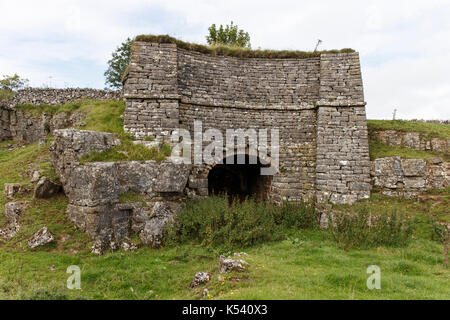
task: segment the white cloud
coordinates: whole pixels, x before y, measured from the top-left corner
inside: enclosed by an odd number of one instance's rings
[[[1,1],[0,38],[0,75],[17,72],[31,79],[33,85],[40,85],[52,76],[52,83],[57,86],[90,84],[99,87],[103,87],[103,72],[112,50],[127,37],[143,33],[169,33],[185,40],[204,43],[207,28],[211,23],[224,24],[232,20],[251,34],[253,47],[307,50],[313,49],[318,39],[323,40],[322,49],[352,47],[360,51],[366,95],[368,116],[372,118],[391,118],[394,106],[398,109],[399,116],[406,118],[449,118],[450,88],[449,72],[450,50],[450,3],[446,0],[352,1],[282,1],[264,0],[256,1],[230,0],[226,1],[204,0],[195,1],[177,0],[82,1],[62,0]]]

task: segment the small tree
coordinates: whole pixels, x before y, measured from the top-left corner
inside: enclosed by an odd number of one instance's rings
[[[29,80],[21,78],[19,75],[15,74],[12,76],[4,75],[2,80],[1,78],[0,83],[0,100],[5,99],[7,99],[13,96],[15,91],[22,89],[28,86],[28,81]]]
[[[224,27],[221,24],[218,29],[214,23],[208,28],[209,34],[206,38],[208,45],[223,45],[239,47],[247,48],[251,48],[250,39],[249,33],[243,30],[239,30],[237,25],[234,25],[231,20],[231,24]]]
[[[133,43],[133,39],[127,38],[127,40],[120,45],[112,54],[112,58],[108,62],[108,68],[104,74],[106,78],[106,85],[111,88],[118,89],[122,88],[122,78],[130,62],[131,58],[131,48]]]
[[[1,78],[0,83],[0,89],[5,90],[15,91],[21,89],[22,89],[28,85],[28,80],[26,79],[21,78],[19,75],[15,74],[12,76],[4,75],[2,80]]]

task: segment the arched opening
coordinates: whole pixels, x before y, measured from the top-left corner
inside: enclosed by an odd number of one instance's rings
[[[233,200],[238,199],[242,201],[246,198],[252,198],[259,201],[268,199],[272,178],[272,176],[265,176],[261,175],[261,167],[264,166],[259,159],[255,159],[257,164],[250,164],[250,158],[247,154],[245,157],[245,164],[237,164],[237,157],[235,154],[234,159],[234,164],[226,164],[231,162],[224,159],[223,164],[217,164],[209,171],[208,178],[208,190],[210,195],[221,195],[226,194]]]

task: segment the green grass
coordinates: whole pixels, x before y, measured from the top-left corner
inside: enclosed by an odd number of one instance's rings
[[[444,161],[450,161],[450,153],[435,152],[427,151],[422,151],[411,149],[406,147],[398,146],[390,146],[384,143],[374,140],[369,140],[369,149],[370,159],[373,160],[380,158],[398,156],[405,159],[422,159],[427,160],[433,158],[440,157],[444,159]]]
[[[450,126],[448,125],[436,123],[431,123],[416,121],[394,120],[368,120],[368,126],[369,132],[380,130],[393,130],[405,132],[417,132],[425,134],[431,138],[435,138],[450,139]]]
[[[281,50],[283,51],[273,50],[253,50],[244,48],[225,46],[209,46],[185,42],[166,35],[140,35],[135,38],[136,41],[159,43],[167,43],[176,44],[178,47],[186,50],[195,51],[207,54],[225,56],[232,56],[242,58],[261,58],[284,59],[295,58],[300,59],[317,57],[324,53],[351,53],[356,52],[352,49],[333,50],[312,52]]]
[[[426,193],[429,196],[420,201],[413,199],[408,199],[386,196],[381,194],[373,193],[369,199],[359,201],[352,205],[333,205],[338,210],[344,212],[349,212],[354,213],[366,209],[370,212],[381,214],[389,213],[395,211],[402,215],[412,218],[414,222],[413,237],[418,238],[433,240],[434,236],[430,219],[441,222],[450,223],[450,215],[448,209],[450,206],[450,187],[442,190],[430,190]]]
[[[0,249],[0,297],[6,299],[22,298],[75,299],[200,299],[203,288],[208,287],[211,299],[447,299],[450,295],[450,271],[442,266],[442,246],[434,242],[417,239],[406,248],[396,249],[381,247],[368,250],[352,249],[347,252],[336,247],[323,231],[299,231],[294,235],[298,241],[288,240],[242,249],[250,255],[243,258],[251,264],[247,272],[228,274],[222,282],[218,278],[218,255],[222,252],[213,252],[205,248],[188,244],[156,250],[141,248],[134,252],[122,252],[108,253],[101,257],[81,253],[53,252],[48,247],[31,253],[24,253]],[[69,265],[78,265],[81,270],[81,291],[65,289],[67,277],[66,270]],[[381,290],[369,290],[366,286],[366,270],[371,264],[381,267]],[[195,273],[200,270],[210,272],[213,278],[207,285],[191,290],[188,286]]]
[[[227,254],[224,249],[207,247],[188,243],[156,250],[143,247],[133,252],[109,252],[100,257],[90,253],[89,247],[92,243],[88,236],[79,230],[66,218],[65,211],[67,200],[63,195],[45,200],[32,200],[32,186],[26,172],[29,164],[34,163],[39,167],[46,167],[48,163],[48,147],[33,144],[11,151],[7,151],[8,142],[1,142],[0,147],[0,188],[7,182],[21,182],[29,190],[17,199],[29,201],[29,208],[22,214],[21,229],[17,235],[8,242],[0,243],[0,299],[200,299],[205,285],[192,290],[188,286],[197,270],[212,272],[212,280],[206,285],[212,299],[447,299],[450,295],[450,270],[444,268],[442,262],[442,244],[432,240],[426,232],[414,233],[413,240],[404,248],[377,247],[370,249],[351,248],[347,251],[340,249],[327,231],[291,230],[286,233],[283,240],[246,247],[235,248],[235,252],[245,251],[250,255],[243,258],[251,264],[247,272],[230,274],[221,282],[218,278],[218,258],[220,254]],[[430,212],[440,218],[448,214],[448,193],[442,191],[434,193],[443,197],[447,202],[427,201],[423,203],[374,195],[372,199],[357,203],[354,209],[365,204],[382,213],[388,207],[405,208],[407,214],[414,214],[424,219]],[[57,239],[54,243],[35,249],[29,249],[25,242],[34,232],[45,224]],[[381,269],[381,290],[370,291],[366,287],[368,265],[378,265]],[[81,269],[81,290],[68,290],[65,285],[69,275],[65,272],[70,265],[78,265]],[[134,202],[143,200],[133,194],[126,194],[120,200],[124,202]],[[0,193],[0,211],[8,200]],[[1,214],[0,227],[7,223]]]
[[[18,105],[16,108],[28,113],[41,114],[44,112],[55,114],[66,112],[69,116],[76,111],[83,113],[86,117],[83,124],[76,129],[115,133],[121,140],[120,145],[104,152],[93,152],[80,159],[81,163],[92,162],[135,161],[142,161],[151,160],[162,161],[172,154],[170,146],[166,144],[162,144],[161,149],[144,147],[146,146],[133,143],[133,137],[124,131],[123,115],[125,110],[125,103],[122,101],[108,101],[86,100],[82,100],[58,106],[44,105],[32,106],[34,105]]]

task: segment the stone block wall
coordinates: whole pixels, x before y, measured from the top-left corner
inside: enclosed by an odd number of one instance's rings
[[[318,202],[325,202],[330,201],[334,203],[352,203],[358,200],[370,197],[370,164],[368,138],[365,110],[365,106],[332,106],[328,107],[324,106],[318,108],[317,123],[317,165],[316,169],[318,198]]]
[[[390,196],[396,196],[410,198],[416,197],[425,191],[431,189],[442,189],[450,186],[450,162],[445,162],[439,158],[431,159],[430,163],[422,159],[402,159],[399,157],[389,157],[387,158],[380,158],[372,161],[371,168],[371,174],[373,186],[380,193]]]
[[[272,179],[269,195],[273,200],[310,200],[315,197],[336,202],[349,202],[368,197],[370,190],[370,170],[363,89],[358,53],[323,54],[317,57],[302,59],[281,59],[241,58],[226,56],[215,56],[179,48],[174,44],[162,44],[136,41],[133,47],[132,59],[124,84],[124,96],[126,101],[125,130],[142,139],[147,136],[165,139],[174,131],[180,128],[190,129],[192,135],[194,119],[202,121],[204,131],[211,128],[223,131],[227,129],[272,128],[280,130],[280,170]],[[207,166],[199,171],[199,178],[202,182],[208,174],[201,170],[208,170]],[[324,176],[324,169],[330,176]]]

